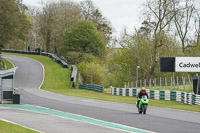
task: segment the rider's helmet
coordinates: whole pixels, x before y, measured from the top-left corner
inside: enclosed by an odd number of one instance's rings
[[[141,93],[144,93],[142,94],[146,93],[146,89],[144,87],[142,88],[141,89]]]

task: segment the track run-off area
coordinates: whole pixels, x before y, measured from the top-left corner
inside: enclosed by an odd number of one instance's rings
[[[107,133],[114,132],[112,133],[129,132],[137,132],[141,133],[150,132],[167,133],[171,132],[182,133],[200,133],[200,113],[187,111],[154,107],[148,107],[147,114],[143,115],[138,114],[137,109],[135,105],[119,103],[108,102],[90,99],[88,99],[62,95],[46,91],[40,89],[44,79],[44,74],[45,68],[43,68],[42,64],[35,60],[27,57],[8,55],[3,55],[2,57],[8,60],[18,67],[15,77],[15,88],[19,89],[21,96],[21,105],[0,105],[0,119],[7,120],[40,132],[55,133],[55,132],[64,133],[68,132],[77,133]]]

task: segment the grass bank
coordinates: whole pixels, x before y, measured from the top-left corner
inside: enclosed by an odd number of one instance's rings
[[[38,133],[35,131],[33,131],[29,129],[27,129],[23,127],[13,124],[0,120],[0,133]]]
[[[0,70],[5,70],[13,68],[12,62],[11,64],[8,60],[7,60],[3,58],[1,58],[0,66]]]
[[[7,60],[3,58],[2,58],[4,63],[6,64],[6,68],[9,69],[10,69],[14,67],[12,63]]]
[[[22,56],[23,56],[35,59],[39,61],[44,65],[45,71],[45,80],[43,86],[42,84],[42,89],[56,93],[57,93],[70,96],[80,97],[99,100],[115,102],[122,103],[135,104],[136,102],[136,98],[132,97],[128,97],[116,96],[109,94],[109,89],[106,89],[105,93],[98,93],[90,91],[85,90],[73,89],[71,88],[70,75],[70,69],[63,68],[58,64],[52,61],[49,57],[36,55],[13,54],[7,53],[3,53],[6,54]],[[181,103],[169,101],[153,100],[151,100],[150,103],[151,106],[154,106],[166,108],[178,109],[191,111],[200,112],[200,106],[194,105],[186,105]]]

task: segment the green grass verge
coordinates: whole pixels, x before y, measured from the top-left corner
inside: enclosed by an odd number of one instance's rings
[[[7,69],[10,69],[14,67],[12,63],[7,60],[3,58],[2,58],[4,62],[6,65]]]
[[[105,93],[98,93],[90,91],[77,89],[73,89],[71,88],[70,75],[70,69],[63,68],[58,64],[54,62],[48,57],[36,55],[13,54],[7,53],[3,53],[6,54],[15,55],[29,57],[35,59],[39,61],[44,65],[45,69],[45,80],[42,86],[42,89],[56,93],[57,93],[70,96],[80,97],[99,100],[115,102],[122,103],[135,104],[136,102],[136,98],[132,97],[128,97],[116,96],[109,94],[109,89],[105,89]],[[178,109],[191,111],[200,112],[200,106],[194,105],[187,105],[177,102],[168,101],[154,100],[150,100],[150,105],[153,106],[161,107],[166,108]]]
[[[156,87],[147,87],[147,89],[154,90],[163,90],[176,91],[181,91],[189,93],[194,91],[193,90],[193,89],[191,85],[185,85],[185,89],[184,90],[183,86],[179,86],[179,88],[176,88],[174,89],[170,86]]]
[[[0,133],[38,133],[38,132],[30,130],[31,129],[27,129],[23,127],[13,124],[6,122],[0,120]]]

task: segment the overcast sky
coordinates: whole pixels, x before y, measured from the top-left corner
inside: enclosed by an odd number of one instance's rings
[[[104,16],[110,21],[116,32],[116,33],[114,34],[119,36],[121,32],[125,27],[129,29],[129,31],[133,31],[134,27],[139,27],[141,22],[140,22],[139,18],[140,12],[139,14],[139,9],[141,5],[145,0],[93,0],[94,4],[100,9],[103,15]],[[23,0],[24,4],[34,6],[40,6],[40,0]],[[43,1],[58,1],[56,0],[42,0]],[[74,1],[79,2],[83,0],[71,0]]]

